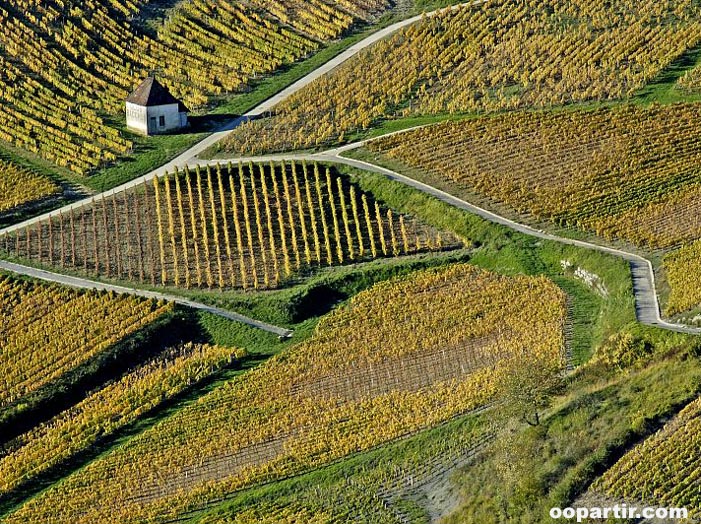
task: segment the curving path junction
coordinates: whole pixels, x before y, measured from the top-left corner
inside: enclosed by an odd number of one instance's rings
[[[366,140],[315,154],[289,154],[227,159],[201,160],[197,156],[225,138],[234,129],[248,120],[262,116],[283,101],[378,41],[409,25],[418,21],[424,16],[432,16],[442,10],[435,11],[404,20],[374,33],[245,114],[233,120],[171,161],[147,174],[115,188],[17,224],[0,229],[0,236],[21,230],[59,215],[91,205],[95,200],[123,192],[163,175],[189,167],[212,165],[229,162],[252,161],[308,160],[341,164],[377,173],[417,189],[451,205],[530,236],[590,249],[620,257],[629,262],[632,274],[637,319],[644,324],[676,332],[691,334],[701,334],[701,328],[666,322],[661,316],[653,266],[650,261],[636,254],[598,244],[557,236],[514,221],[463,200],[439,189],[383,167],[343,156],[345,152],[362,147],[372,140]],[[139,289],[111,285],[87,279],[63,275],[7,262],[0,261],[0,269],[70,286],[91,289],[102,289],[171,301],[244,323],[286,337],[292,336],[289,330],[252,319],[242,315],[178,297]],[[461,6],[481,4],[485,0],[479,0],[456,5],[453,9]],[[397,133],[407,132],[418,128],[411,128]]]
[[[520,233],[547,240],[589,249],[619,257],[629,262],[631,269],[635,301],[636,317],[640,323],[672,331],[689,334],[701,334],[701,328],[668,322],[661,317],[661,311],[656,288],[656,281],[653,265],[649,260],[639,255],[599,244],[562,237],[539,230],[525,224],[519,223],[461,199],[437,188],[391,170],[368,162],[345,157],[343,153],[360,148],[374,139],[369,139],[315,154],[298,154],[261,156],[246,158],[219,159],[193,162],[192,166],[201,166],[252,161],[256,162],[305,160],[340,164],[379,174],[398,182],[419,190],[453,206],[479,216],[491,222],[505,226]],[[407,132],[418,128],[411,128],[397,133]]]

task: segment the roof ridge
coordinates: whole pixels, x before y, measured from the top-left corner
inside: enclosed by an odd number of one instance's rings
[[[188,111],[184,104],[172,95],[168,89],[164,86],[153,76],[150,76],[145,78],[133,92],[127,97],[127,102],[146,107],[150,107],[175,104],[179,104],[179,111]]]

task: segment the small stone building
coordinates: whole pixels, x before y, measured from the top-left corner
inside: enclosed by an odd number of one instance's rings
[[[147,77],[126,100],[126,113],[127,127],[131,130],[147,136],[170,132],[185,128],[188,124],[188,110],[184,104],[178,100],[163,86],[153,77]]]

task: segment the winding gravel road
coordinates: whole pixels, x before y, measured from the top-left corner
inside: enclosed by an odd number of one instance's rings
[[[492,222],[503,225],[521,233],[544,239],[594,250],[623,258],[631,265],[637,319],[644,324],[682,333],[701,334],[701,329],[665,321],[661,317],[653,267],[650,261],[636,254],[592,243],[552,235],[501,216],[433,187],[391,170],[366,162],[345,157],[343,153],[363,146],[372,140],[366,140],[316,154],[289,154],[201,161],[197,156],[226,137],[231,131],[247,120],[261,116],[272,109],[276,105],[370,46],[400,29],[420,20],[424,14],[396,23],[369,36],[282,91],[259,105],[244,115],[231,121],[218,130],[171,161],[146,175],[90,198],[75,202],[62,208],[0,230],[0,236],[20,230],[61,213],[66,214],[91,204],[97,199],[120,193],[177,169],[237,161],[305,160],[338,163],[380,174],[431,195],[449,204],[477,215]],[[70,286],[91,289],[102,289],[171,301],[245,323],[285,337],[291,334],[289,330],[268,324],[231,312],[174,296],[136,289],[109,285],[82,278],[71,277],[7,262],[0,261],[0,269]],[[453,6],[484,4],[483,0]],[[432,16],[441,10],[437,10],[425,15]],[[422,126],[397,132],[408,132]]]
[[[342,154],[362,147],[375,139],[369,139],[315,154],[305,154],[273,155],[244,158],[221,159],[198,161],[194,165],[201,166],[251,161],[258,162],[303,160],[336,163],[376,173],[419,190],[453,206],[477,215],[485,219],[530,236],[593,250],[620,257],[629,262],[631,269],[635,301],[636,317],[640,323],[672,331],[689,334],[701,334],[701,328],[667,322],[661,318],[660,306],[656,290],[656,282],[653,265],[649,260],[636,254],[597,244],[558,236],[541,231],[525,224],[519,223],[470,203],[446,192],[386,168],[363,161],[346,157]],[[417,127],[397,132],[402,133],[417,129]]]
[[[178,304],[217,315],[224,318],[242,323],[277,335],[281,338],[288,338],[293,334],[290,330],[259,321],[240,314],[172,295],[144,290],[119,286],[51,272],[0,260],[0,270],[22,275],[75,288],[82,289],[106,291],[112,291],[118,294],[126,294],[138,296],[150,299],[162,300]]]
[[[424,15],[420,15],[398,22],[376,32],[354,45],[294,83],[241,116],[225,124],[216,131],[169,162],[143,176],[92,197],[77,201],[58,209],[19,223],[0,229],[0,237],[6,234],[18,231],[63,213],[64,215],[90,205],[96,200],[126,191],[167,173],[171,173],[188,165],[193,166],[198,163],[195,157],[222,140],[234,129],[246,121],[259,117],[270,111],[273,107],[339,66],[363,50],[401,29],[418,21],[424,16],[433,16],[442,10],[436,10]],[[83,278],[72,277],[7,262],[0,261],[0,269],[22,275],[84,289],[105,289],[150,298],[162,299],[181,304],[234,320],[277,334],[284,338],[292,335],[290,330],[255,320],[242,315],[171,295],[155,293],[138,289],[108,285]],[[456,9],[464,5],[479,5],[486,0],[478,0],[450,7]]]

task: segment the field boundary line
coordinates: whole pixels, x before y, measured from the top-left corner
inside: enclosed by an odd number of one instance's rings
[[[291,330],[250,318],[244,315],[173,295],[140,289],[126,287],[95,281],[88,279],[60,274],[11,262],[0,260],[0,270],[22,275],[36,279],[51,282],[78,289],[105,291],[138,296],[149,299],[162,300],[202,311],[245,324],[250,326],[276,335],[282,338],[289,338],[292,334]]]

